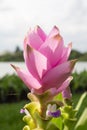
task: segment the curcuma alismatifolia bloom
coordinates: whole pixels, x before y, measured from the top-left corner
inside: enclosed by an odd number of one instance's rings
[[[47,36],[45,33],[39,26],[36,26],[34,30],[30,30],[24,40],[24,58],[27,69],[26,71],[20,68],[13,65],[12,65],[13,67],[16,71],[18,75],[23,81],[30,90],[37,94],[41,94],[45,92],[50,89],[51,90],[55,93],[62,92],[69,84],[72,78],[71,76],[70,76],[74,66],[76,60],[72,60],[68,61],[69,56],[71,51],[72,44],[71,43],[66,47],[64,46],[64,42],[62,37],[60,34],[59,30],[55,25],[49,34]],[[58,91],[55,91],[56,90]]]

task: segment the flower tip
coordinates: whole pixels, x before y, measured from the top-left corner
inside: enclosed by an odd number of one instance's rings
[[[55,25],[54,24],[54,28],[59,31],[59,28]]]
[[[27,53],[32,51],[32,48],[27,44],[26,48],[27,52]]]
[[[10,64],[15,70],[16,68],[13,64]]]
[[[14,66],[16,65],[10,64],[15,70],[19,69],[19,67]]]
[[[71,64],[70,65],[71,69],[73,69],[75,65],[78,60],[76,59],[72,60],[71,59]]]
[[[70,76],[69,79],[70,81],[73,80],[73,76]]]
[[[72,47],[72,43],[71,41],[68,45],[71,49]]]
[[[62,39],[61,35],[59,34],[58,34],[54,36],[55,39],[59,41],[61,41]],[[60,43],[61,42],[59,42],[59,43]]]
[[[34,29],[34,32],[36,32],[36,34],[39,29],[40,28],[39,25],[36,25]]]
[[[38,25],[36,25],[35,30],[41,29],[40,28],[40,26]]]

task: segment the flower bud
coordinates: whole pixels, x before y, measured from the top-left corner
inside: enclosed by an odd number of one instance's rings
[[[30,130],[29,126],[27,125],[25,126],[24,126],[23,130]]]

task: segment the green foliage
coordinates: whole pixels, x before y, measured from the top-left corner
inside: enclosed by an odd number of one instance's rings
[[[2,55],[0,55],[0,61],[23,61],[23,52],[22,51],[18,51],[20,52],[10,53],[8,52]]]
[[[0,102],[7,102],[18,101],[24,99],[26,99],[26,96],[29,91],[22,81],[19,79],[19,77],[13,74],[14,75],[8,75],[4,76],[1,80],[0,78]]]
[[[81,61],[87,61],[87,52],[83,54],[79,59]]]
[[[79,93],[87,91],[87,71],[84,71],[80,73],[75,72],[74,74],[73,72],[73,80],[71,82],[71,86],[70,84],[72,91],[73,92],[79,92],[77,93],[81,92]]]
[[[2,78],[0,80],[0,102],[7,102],[18,101],[24,99],[26,99],[26,96],[29,91],[28,89],[24,84],[19,78],[19,77],[14,74],[12,75],[6,75]],[[73,72],[73,80],[71,82],[70,86],[73,93],[81,93],[87,91],[87,71],[84,71],[80,73],[75,72],[74,74]],[[61,94],[60,97],[61,99]]]
[[[87,113],[87,92],[85,92],[81,97],[76,107],[77,111],[77,116],[76,114],[77,120],[74,130],[86,130],[87,128],[87,115],[86,117]]]
[[[0,55],[0,61],[24,61],[23,56],[23,52],[24,51],[20,50],[21,49],[17,46],[15,51],[13,53],[9,52],[3,53],[5,54]]]
[[[77,112],[76,116],[77,120],[74,130],[86,130],[87,128],[87,115],[86,117],[87,113],[87,92],[86,92],[82,94],[81,98],[80,98],[78,103],[77,104],[75,108],[77,111]],[[78,98],[79,97],[75,95],[75,98],[74,99]],[[76,100],[74,100],[74,101],[75,101]]]
[[[71,52],[70,59],[77,59],[82,56],[82,52],[81,54],[80,52],[76,50],[72,50]]]
[[[21,102],[16,103],[4,104],[0,104],[0,130],[22,130],[22,129],[25,124],[21,119],[22,119],[23,115],[22,116],[19,112],[20,110],[24,105],[25,104],[29,102],[25,102],[23,101]],[[78,117],[78,122],[74,129],[74,128],[73,126],[73,130],[85,130],[87,129],[87,115],[86,117],[87,113],[87,103],[84,102],[87,102],[87,97],[86,92],[81,98],[79,104],[77,104],[77,103],[81,94],[79,95],[77,94],[73,95],[73,103],[75,103],[76,104],[76,108],[75,106],[76,110],[78,108],[79,110],[77,114],[77,116],[80,110],[81,112],[81,114],[79,118]],[[54,121],[55,125],[59,127],[59,123],[60,121],[56,119]],[[83,111],[83,105],[84,103],[84,108],[85,108]]]
[[[14,103],[6,104],[8,103],[4,104],[0,104],[0,130],[22,130],[23,127],[25,123],[21,121],[23,120],[21,120],[23,116],[24,115],[20,114],[20,110],[26,102],[22,101],[23,102]]]
[[[87,52],[83,53],[80,52],[76,50],[72,50],[71,52],[70,59],[78,59],[80,61],[87,61]]]
[[[87,105],[81,116],[76,126],[75,130],[87,130],[87,116],[86,118],[87,112]]]
[[[73,100],[74,98],[73,103],[74,105],[74,101],[76,105],[71,107],[72,106],[65,106],[64,111],[66,111],[64,116],[66,117],[64,118],[68,119],[64,121],[66,121],[63,129],[62,127],[61,127],[63,122],[62,121],[59,117],[59,119],[53,119],[53,123],[54,122],[56,126],[60,128],[60,130],[87,130],[87,115],[86,117],[87,113],[87,92],[83,93],[81,97],[80,98],[79,100],[79,95],[77,94],[75,94]],[[74,109],[71,108],[74,107]],[[75,119],[75,120],[72,119],[76,118]],[[69,115],[70,113],[70,117]]]

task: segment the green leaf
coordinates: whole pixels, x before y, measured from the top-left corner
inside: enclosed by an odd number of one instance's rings
[[[58,128],[61,130],[62,130],[63,125],[63,121],[61,117],[57,118],[53,118],[52,121],[57,127]]]
[[[77,115],[76,113],[77,122],[78,120],[82,114],[85,109],[86,107],[87,109],[87,92],[85,92],[81,97],[75,109],[77,110]]]
[[[58,101],[63,101],[62,93],[59,93],[56,97],[55,95],[55,99],[60,100]]]
[[[59,130],[61,129],[57,128],[55,124],[52,123],[51,122],[46,130]]]
[[[75,130],[87,130],[87,109],[86,107],[78,122],[76,125]]]

